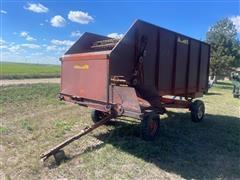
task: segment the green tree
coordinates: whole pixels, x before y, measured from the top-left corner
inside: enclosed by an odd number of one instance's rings
[[[226,75],[226,73],[230,71],[233,67],[235,67],[239,66],[240,62],[240,45],[239,40],[237,37],[237,30],[235,26],[230,19],[226,18],[224,18],[213,25],[207,33],[206,41],[211,45],[210,67],[210,71],[212,75]]]

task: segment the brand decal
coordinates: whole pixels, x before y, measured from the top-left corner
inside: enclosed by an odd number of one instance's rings
[[[85,64],[81,65],[74,65],[74,69],[83,69],[84,70],[89,69],[89,65],[88,64]]]

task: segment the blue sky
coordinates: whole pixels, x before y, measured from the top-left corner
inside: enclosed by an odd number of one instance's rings
[[[1,34],[0,39],[1,57],[1,61],[54,64],[59,63],[58,59],[67,49],[75,41],[86,31],[104,35],[117,36],[122,36],[136,19],[141,19],[152,23],[193,37],[199,39],[204,40],[209,27],[222,18],[227,17],[231,18],[240,32],[240,2],[231,0],[221,1],[206,1],[208,0],[200,1],[175,1],[128,1],[102,1],[52,0],[31,1],[15,0],[1,0]]]

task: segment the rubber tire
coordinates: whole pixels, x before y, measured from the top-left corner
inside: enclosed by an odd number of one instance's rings
[[[55,152],[53,155],[57,165],[60,165],[61,161],[65,160],[66,158],[65,152],[62,150],[58,150],[60,151]]]
[[[191,113],[191,118],[193,122],[201,122],[203,120],[205,113],[205,106],[203,102],[204,101],[198,100],[194,101],[191,105],[191,109],[190,107]]]
[[[97,110],[93,110],[91,113],[91,117],[93,122],[96,123],[100,121],[101,120],[106,116],[104,112]]]
[[[159,133],[160,118],[158,114],[147,114],[149,115],[145,115],[141,121],[140,126],[140,135],[142,139],[147,141],[151,141],[155,139]],[[155,129],[151,130],[151,124],[149,123],[154,123],[154,127],[153,128]]]

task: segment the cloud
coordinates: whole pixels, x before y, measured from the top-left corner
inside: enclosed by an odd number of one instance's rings
[[[48,45],[50,46],[46,46],[46,50],[49,51],[58,51],[58,47],[55,45]]]
[[[7,14],[7,11],[1,9],[0,12],[2,14]]]
[[[2,60],[4,61],[17,62],[39,63],[50,64],[59,64],[59,62],[58,57],[62,54],[58,54],[55,52],[51,53],[47,51],[46,50],[47,44],[26,43],[24,43],[9,42],[0,37],[0,49],[4,49],[0,52],[2,52]],[[56,46],[60,48],[62,48],[67,46]]]
[[[0,39],[0,49],[6,49],[7,47],[6,41],[1,38]]]
[[[6,49],[9,48],[5,45],[0,45],[0,49]]]
[[[7,49],[11,52],[14,53],[18,54],[20,52],[17,52],[21,50],[21,46],[19,45],[11,44],[13,45],[9,45]]]
[[[64,46],[50,45],[49,44],[46,48],[47,51],[57,52],[55,53],[59,54],[63,54],[64,52],[64,50],[65,52],[67,48]]]
[[[92,16],[88,15],[87,11],[86,13],[81,11],[70,11],[68,14],[68,19],[72,21],[73,22],[79,23],[82,24],[88,24],[88,23],[93,21],[94,19]]]
[[[53,39],[52,41],[51,39],[51,44],[49,45],[45,45],[47,51],[49,51],[54,52],[59,55],[59,54],[63,54],[74,42],[75,41],[65,40],[59,40]]]
[[[79,37],[83,34],[79,31],[75,31],[71,32],[71,37]]]
[[[20,34],[21,37],[27,37],[28,35],[28,33],[24,31],[23,30]]]
[[[50,24],[54,27],[64,27],[66,23],[65,19],[61,16],[59,15],[57,15],[53,17],[50,22],[52,23]]]
[[[6,43],[6,41],[1,38],[0,39],[0,45],[1,45]]]
[[[19,54],[20,52],[24,52],[25,49],[40,49],[41,47],[40,45],[32,43],[17,44],[14,42],[8,42],[2,39],[0,39],[0,49],[5,49],[4,52],[9,53],[15,54]]]
[[[124,34],[113,33],[106,35],[111,38],[120,39],[124,36]]]
[[[38,13],[45,13],[49,11],[49,9],[43,5],[39,3],[28,3],[28,6],[23,8],[33,12]]]
[[[51,43],[58,46],[63,46],[61,45],[66,46],[71,46],[74,42],[75,41],[65,40],[58,40],[55,39],[51,40]]]
[[[32,41],[36,40],[36,39],[29,35],[28,32],[24,31],[23,31],[21,32],[20,33],[20,37],[26,38],[24,39],[28,41]]]
[[[22,47],[33,49],[39,49],[42,47],[40,45],[36,44],[20,44],[21,48]]]
[[[232,21],[236,28],[238,33],[240,33],[240,16],[234,16],[229,19]]]
[[[36,40],[36,39],[30,36],[27,36],[26,39],[28,41],[32,41]]]

